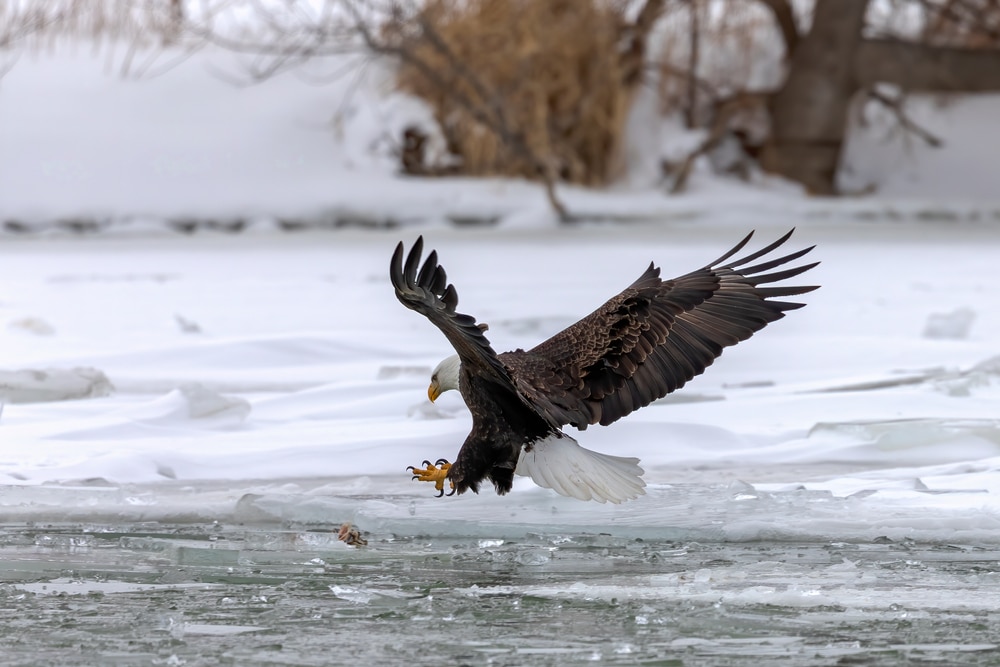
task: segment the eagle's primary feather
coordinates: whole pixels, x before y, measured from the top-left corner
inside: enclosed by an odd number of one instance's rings
[[[475,318],[456,312],[458,296],[432,250],[420,266],[424,240],[419,237],[404,260],[404,245],[398,244],[390,265],[390,276],[397,298],[406,306],[423,314],[445,334],[459,357],[458,387],[473,417],[473,428],[446,475],[455,492],[477,491],[482,480],[487,477],[501,494],[510,490],[515,469],[564,494],[620,502],[641,493],[641,480],[614,481],[642,474],[636,460],[598,454],[582,448],[560,430],[567,424],[582,430],[593,424],[607,425],[677,389],[710,366],[727,346],[735,345],[802,304],[781,299],[815,290],[816,286],[774,285],[811,269],[816,263],[781,268],[808,253],[812,247],[755,263],[785,244],[792,231],[760,250],[730,261],[751,240],[752,232],[722,257],[692,272],[670,280],[660,280],[659,269],[652,265],[633,283],[588,316],[531,349],[496,354]]]

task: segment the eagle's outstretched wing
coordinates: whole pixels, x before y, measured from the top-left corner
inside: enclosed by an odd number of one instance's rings
[[[474,317],[456,312],[458,296],[454,286],[448,283],[445,269],[438,264],[436,251],[432,250],[421,267],[420,262],[423,249],[422,235],[416,241],[403,262],[404,247],[402,241],[397,245],[390,264],[390,279],[394,287],[396,296],[403,305],[422,314],[443,332],[458,354],[464,368],[470,371],[477,370],[480,374],[513,388],[514,384],[505,367],[501,364],[484,333],[486,327],[477,323]]]
[[[719,259],[702,268],[672,280],[663,281],[652,264],[640,278],[593,313],[530,350],[501,354],[500,358],[510,370],[522,395],[555,425],[571,424],[581,429],[596,422],[606,426],[680,387],[710,366],[725,348],[744,340],[788,311],[805,305],[774,299],[811,292],[816,286],[765,286],[799,275],[818,263],[769,272],[807,254],[813,247],[751,265],[786,242],[792,231],[777,241],[742,258],[726,262],[747,244],[753,232]]]

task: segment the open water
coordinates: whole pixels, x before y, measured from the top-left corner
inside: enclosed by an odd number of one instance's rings
[[[365,533],[367,546],[349,546],[337,539],[337,529],[275,525],[131,523],[126,525],[11,523],[0,525],[0,665],[578,665],[793,665],[1000,664],[1000,551],[994,546],[923,544],[882,539],[864,543],[703,543],[615,537],[606,534],[529,532],[517,539]]]

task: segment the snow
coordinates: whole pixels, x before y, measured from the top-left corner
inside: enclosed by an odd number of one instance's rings
[[[993,130],[997,112],[998,96],[994,94],[971,94],[959,96],[910,95],[905,109],[914,123],[942,141],[942,147],[935,147],[920,139],[900,131],[893,121],[889,111],[871,101],[854,117],[845,152],[845,168],[841,176],[841,186],[848,191],[861,191],[873,186],[882,197],[915,196],[930,199],[970,199],[985,203],[996,202],[996,157],[1000,148],[1000,137]]]
[[[999,289],[992,278],[996,245],[989,230],[967,229],[960,243],[949,226],[897,222],[893,234],[856,240],[861,224],[805,224],[792,239],[799,244],[818,244],[814,279],[824,288],[804,298],[809,304],[730,351],[688,387],[610,427],[574,434],[587,449],[641,459],[648,494],[617,507],[571,500],[520,479],[508,498],[483,495],[435,499],[429,485],[410,482],[404,468],[425,459],[453,458],[469,427],[468,415],[454,391],[429,404],[425,392],[431,368],[451,350],[435,328],[394,301],[387,275],[388,258],[399,236],[411,242],[414,231],[265,233],[234,236],[17,240],[0,246],[8,277],[2,287],[0,314],[7,321],[39,316],[55,330],[44,336],[9,327],[0,332],[0,369],[91,367],[105,374],[116,391],[106,397],[4,406],[0,469],[11,486],[0,501],[10,512],[39,517],[78,502],[85,511],[151,518],[188,514],[318,522],[351,519],[369,530],[463,531],[492,536],[557,525],[629,535],[689,535],[720,539],[903,539],[995,541],[1000,521],[1000,374],[996,369]],[[649,258],[676,275],[716,256],[736,239],[725,224],[695,229],[652,225],[592,225],[570,230],[423,230],[460,290],[462,306],[491,324],[490,336],[498,350],[530,346],[586,313],[641,272]],[[978,314],[964,338],[927,338],[925,320],[943,307],[972,309]],[[178,311],[200,324],[203,333],[188,333],[173,320]],[[897,280],[914,266],[932,266],[934,274]],[[762,240],[772,239],[790,220],[757,231]]]
[[[0,81],[0,219],[43,231],[15,234],[9,224],[0,240],[0,379],[6,403],[0,416],[0,505],[10,520],[217,520],[338,524],[348,520],[375,534],[462,535],[494,540],[541,530],[700,540],[903,540],[994,544],[1000,541],[1000,286],[995,278],[1000,236],[996,187],[979,179],[989,164],[939,156],[908,166],[905,179],[888,166],[876,175],[885,188],[880,196],[839,201],[806,198],[795,188],[763,178],[744,186],[696,172],[689,195],[672,198],[646,183],[593,191],[561,189],[569,207],[594,221],[560,228],[536,185],[505,180],[418,180],[397,178],[384,143],[385,128],[422,112],[375,75],[347,97],[347,81],[320,88],[288,74],[258,86],[233,87],[214,78],[211,67],[236,67],[221,55],[202,54],[155,78],[124,82],[101,72],[102,61],[57,55],[24,59]],[[576,501],[519,478],[508,498],[484,493],[437,500],[429,485],[411,482],[405,467],[455,455],[469,428],[469,415],[453,391],[431,406],[425,397],[431,368],[452,350],[437,330],[394,300],[386,269],[394,246],[422,233],[459,289],[462,309],[487,322],[497,350],[531,346],[580,318],[637,277],[652,259],[667,276],[687,272],[722,254],[752,228],[758,246],[797,226],[791,246],[818,245],[813,255],[823,263],[805,277],[823,288],[802,298],[808,305],[735,348],[686,388],[612,426],[573,434],[587,450],[641,459],[647,494],[620,505]],[[249,221],[242,234],[206,229],[184,236],[170,225],[191,217]],[[998,102],[979,98],[940,111],[980,119]],[[53,222],[92,219],[107,227],[97,234],[77,235]],[[971,133],[970,122],[935,128],[958,145]],[[783,605],[825,598],[782,590]],[[307,230],[282,232],[281,219],[307,220]],[[882,154],[875,143],[851,147],[851,156]],[[447,222],[465,216],[491,223],[465,227]]]

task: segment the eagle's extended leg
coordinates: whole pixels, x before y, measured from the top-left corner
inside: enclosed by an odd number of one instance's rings
[[[408,465],[407,470],[413,473],[412,479],[427,482],[434,482],[435,489],[439,491],[437,497],[441,497],[445,495],[444,490],[444,485],[451,465],[446,459],[439,459],[433,464],[427,460],[423,461],[424,468],[417,468]],[[447,495],[450,496],[455,493],[455,487],[454,482],[449,482],[451,490]]]

